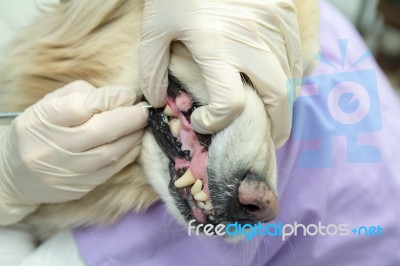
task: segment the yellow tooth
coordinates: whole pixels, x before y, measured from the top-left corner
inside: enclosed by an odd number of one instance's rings
[[[205,203],[201,201],[197,201],[197,203],[198,207],[202,208],[203,210],[206,204]]]
[[[167,104],[164,110],[164,114],[168,116],[174,116],[173,113],[173,112],[170,106]]]
[[[169,117],[165,116],[162,118],[165,123],[168,123],[168,118]]]
[[[207,194],[203,191],[200,191],[200,192],[195,195],[194,194],[194,199],[198,201],[206,201],[208,198]]]
[[[193,186],[191,188],[191,193],[193,196],[199,193],[200,191],[201,193],[202,187],[202,181],[199,179],[197,179]]]
[[[204,208],[204,213],[208,215],[213,214],[213,211],[212,213],[213,210],[205,210]]]
[[[181,121],[178,119],[172,119],[170,122],[170,129],[173,136],[177,137],[180,129],[181,127]]]
[[[194,184],[196,180],[195,179],[190,169],[188,169],[184,175],[174,182],[174,184],[177,188],[181,188]]]
[[[213,204],[212,206],[211,201],[206,201],[206,203],[204,207],[205,210],[212,210],[213,208]]]

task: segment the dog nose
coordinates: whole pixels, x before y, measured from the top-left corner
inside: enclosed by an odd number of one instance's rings
[[[257,221],[268,222],[272,220],[277,217],[278,211],[278,207],[279,205],[277,196],[275,194],[261,177],[253,174],[248,174],[245,178],[240,184],[238,190],[238,201],[232,204],[231,213],[232,217],[239,220],[250,221],[256,222]]]

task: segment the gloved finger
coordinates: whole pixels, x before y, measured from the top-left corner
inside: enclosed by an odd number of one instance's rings
[[[136,101],[137,97],[136,93],[131,89],[127,87],[121,86],[105,86],[90,92],[86,98],[85,103],[88,109],[90,109],[93,114],[110,110],[120,107],[125,106],[131,106]]]
[[[82,80],[78,80],[68,84],[63,87],[56,90],[51,93],[47,94],[43,99],[48,100],[67,95],[68,94],[81,92],[82,93],[88,93],[91,91],[96,89],[94,86],[87,82]]]
[[[83,152],[110,142],[144,128],[147,124],[148,113],[146,108],[142,108],[140,104],[135,106],[127,107],[122,107],[109,111],[94,115],[89,121],[82,125],[71,129],[70,140],[74,140],[64,144],[64,148],[72,152]]]
[[[97,186],[102,184],[106,182],[111,177],[119,172],[128,165],[136,160],[140,153],[141,147],[140,143],[132,148],[118,160],[102,168],[95,172],[68,174],[64,176],[63,185],[54,185],[54,188],[58,188],[53,192],[57,192],[58,197],[55,197],[55,195],[51,195],[51,199],[58,199],[50,202],[63,202],[69,200],[82,198],[81,197],[89,192]],[[45,195],[48,196],[39,202],[48,202],[47,197],[50,195]]]
[[[141,25],[141,37],[139,49],[139,71],[141,79],[140,83],[143,94],[152,106],[158,108],[166,105],[168,80],[168,66],[170,58],[170,45],[172,38],[167,32],[160,29],[159,17],[159,13],[148,7],[150,1],[146,1],[143,13]]]
[[[124,156],[117,161],[109,165],[102,168],[97,171],[95,176],[93,176],[93,182],[96,182],[96,185],[102,184],[115,174],[119,172],[128,165],[135,161],[138,156],[139,156],[141,149],[141,145],[137,145],[126,153]]]
[[[81,173],[93,174],[100,169],[113,164],[121,159],[126,154],[132,149],[140,145],[143,135],[144,131],[141,130],[122,137],[110,143],[105,144],[87,151],[80,153],[73,154],[68,162],[64,162],[64,167],[72,172]],[[89,185],[91,180],[80,180],[78,182],[82,183]],[[83,161],[86,163],[79,163]]]
[[[79,80],[70,83],[66,85],[65,86],[45,95],[45,97],[39,101],[40,104],[44,104],[48,102],[53,99],[64,96],[69,94],[78,93],[88,93],[91,91],[97,89],[86,81]],[[36,105],[34,104],[26,109],[25,111],[28,111],[33,109]]]
[[[253,50],[254,58],[258,58],[257,64],[248,63],[242,70],[249,77],[263,101],[265,105],[267,113],[271,120],[271,134],[276,148],[280,147],[286,142],[290,135],[292,119],[292,110],[295,93],[288,85],[288,79],[276,57],[272,53],[264,52],[260,58],[260,54]],[[247,52],[251,59],[251,51],[247,51]]]
[[[191,116],[191,120],[194,130],[200,133],[207,134],[221,130],[234,120],[243,110],[245,105],[245,94],[239,71],[230,64],[228,59],[216,51],[212,51],[213,47],[209,45],[196,45],[188,47],[197,62],[198,62],[204,76],[210,103],[208,105],[196,109]],[[200,57],[196,55],[205,55]]]
[[[155,44],[142,42],[140,46],[140,59],[139,63],[141,79],[141,89],[144,95],[150,104],[154,107],[158,108],[164,106],[166,103],[167,96],[168,76],[168,67],[170,56],[170,52],[169,47],[170,43],[155,43]]]
[[[34,109],[36,114],[42,120],[58,126],[71,127],[83,124],[91,118],[94,114],[105,111],[114,109],[120,106],[131,106],[136,99],[136,94],[128,88],[124,87],[112,87],[110,86],[97,89],[93,89],[88,92],[74,92],[46,101],[41,101],[38,108]]]

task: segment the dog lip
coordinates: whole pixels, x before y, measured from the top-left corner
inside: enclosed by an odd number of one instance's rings
[[[203,222],[210,221],[208,215],[213,215],[210,219],[215,219],[214,212],[212,209],[207,211],[198,205],[191,192],[191,186],[177,188],[173,183],[183,176],[189,168],[195,178],[202,180],[203,186],[202,191],[207,194],[208,200],[210,199],[207,176],[207,166],[208,148],[210,145],[212,137],[194,132],[190,124],[190,115],[199,105],[193,102],[192,98],[173,76],[169,76],[168,95],[168,112],[164,113],[164,108],[149,108],[149,114],[148,123],[156,141],[160,147],[167,156],[169,160],[169,171],[170,175],[169,190],[176,202],[176,204],[182,215],[186,218],[194,216],[198,222]],[[178,132],[171,133],[173,119],[179,119],[181,126]],[[207,202],[203,202],[209,206]],[[172,120],[168,121],[169,117]]]
[[[191,213],[194,216],[201,221],[206,221],[206,215],[202,209],[197,204],[192,195],[189,187],[177,188],[174,186],[174,182],[186,172],[192,160],[189,150],[181,150],[182,144],[177,138],[173,136],[167,123],[165,120],[165,116],[162,109],[151,109],[149,112],[149,124],[152,130],[154,136],[157,142],[169,159],[170,163],[169,167],[170,175],[170,180],[169,189],[171,194],[175,196],[175,198],[186,202]],[[187,167],[176,167],[178,162],[182,162]],[[207,152],[204,149],[203,152]]]
[[[190,161],[190,152],[181,150],[182,144],[177,138],[173,136],[171,132],[168,124],[165,120],[167,119],[164,113],[162,108],[150,108],[149,110],[148,123],[157,142],[161,148],[168,157],[171,162],[176,158],[181,158]]]

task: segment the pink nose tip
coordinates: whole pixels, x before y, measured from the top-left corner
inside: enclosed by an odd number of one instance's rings
[[[240,185],[238,189],[239,206],[233,210],[233,214],[234,218],[246,220],[254,220],[266,222],[273,220],[277,216],[278,212],[279,205],[277,196],[275,194],[264,181],[259,178],[255,179],[250,175],[243,180]]]

